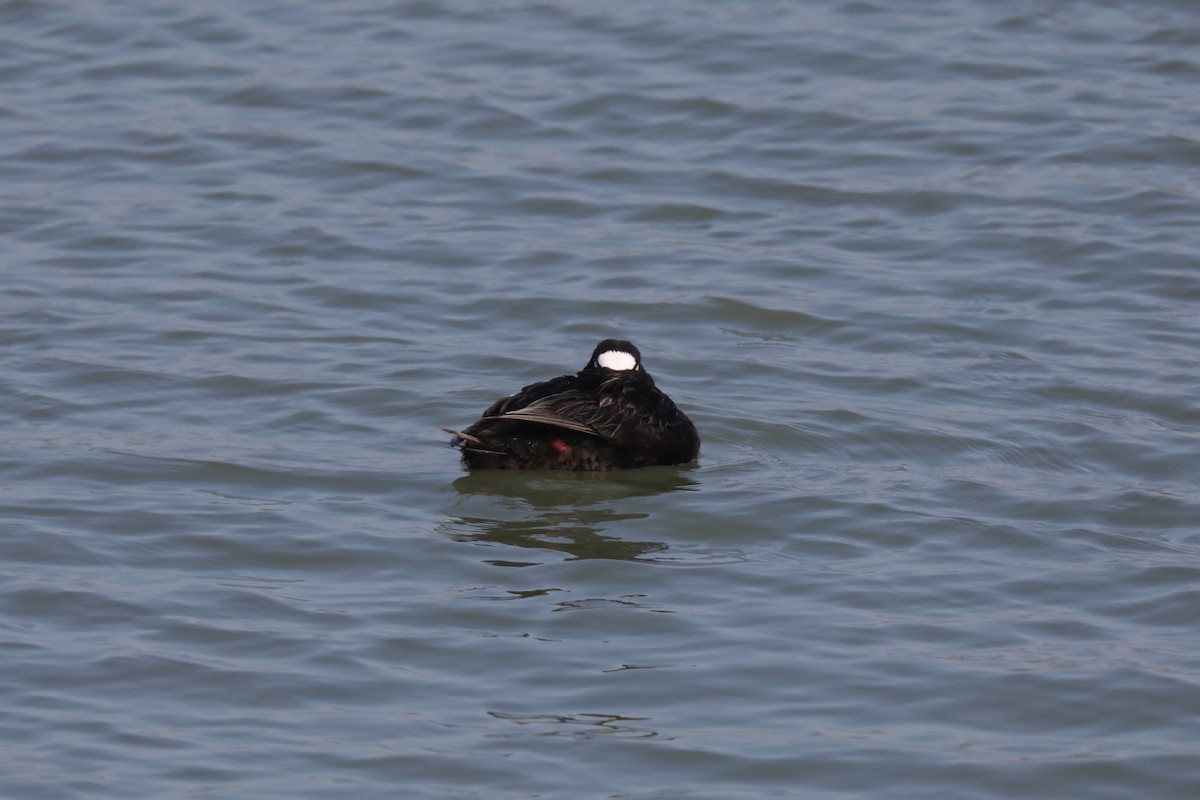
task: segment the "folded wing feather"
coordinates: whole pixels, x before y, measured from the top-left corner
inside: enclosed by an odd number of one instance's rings
[[[494,419],[515,420],[544,424],[612,440],[617,437],[622,424],[627,421],[632,410],[617,402],[604,402],[605,397],[598,403],[595,397],[576,391],[566,391],[540,399],[526,406],[490,417]]]

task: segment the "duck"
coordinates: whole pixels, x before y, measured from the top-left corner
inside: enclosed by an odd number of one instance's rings
[[[461,451],[461,459],[468,469],[603,471],[687,463],[697,459],[701,439],[693,423],[656,384],[643,365],[640,350],[627,340],[606,339],[598,343],[585,367],[574,373],[531,384],[487,407],[479,420],[463,430],[442,429],[453,435],[450,445]]]

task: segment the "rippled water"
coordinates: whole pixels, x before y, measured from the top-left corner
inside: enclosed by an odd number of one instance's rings
[[[1190,798],[1200,789],[1200,458],[1199,9],[1181,2],[476,3],[456,2],[54,4],[0,1],[0,432],[0,793],[7,797],[851,798]],[[464,474],[439,427],[467,425],[496,396],[580,366],[601,337],[632,338],[658,381],[699,425],[705,442],[698,465],[600,476]]]

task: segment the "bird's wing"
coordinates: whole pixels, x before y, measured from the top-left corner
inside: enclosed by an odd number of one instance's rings
[[[563,376],[557,378],[528,385],[524,387],[518,392],[498,400],[485,410],[482,416],[486,418],[499,417],[509,412],[518,411],[550,396],[565,392],[576,387],[576,376]]]
[[[499,419],[539,423],[572,430],[591,435],[600,436],[599,432],[591,426],[545,410],[528,407],[487,419]]]
[[[599,394],[572,389],[551,394],[521,407],[495,414],[491,418],[546,424],[595,436],[620,444],[628,437],[624,432],[631,429],[639,416],[646,414],[642,404],[635,400],[636,395],[622,391],[619,385],[603,388]]]

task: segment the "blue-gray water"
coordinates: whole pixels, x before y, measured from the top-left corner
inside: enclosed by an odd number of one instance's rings
[[[16,798],[707,798],[1188,798],[1200,796],[1200,13],[1192,2],[874,2],[345,2],[42,3],[5,0],[0,18],[0,796]],[[705,437],[698,465],[603,476],[464,474],[439,427],[468,425],[490,401],[532,381],[577,369],[604,336],[627,336]]]

